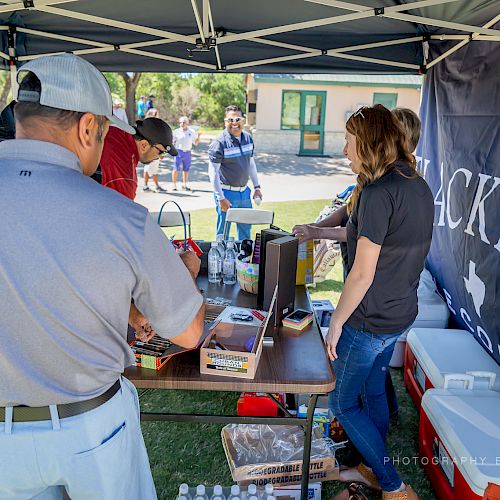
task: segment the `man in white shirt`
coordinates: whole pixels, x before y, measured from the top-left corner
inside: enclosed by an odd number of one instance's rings
[[[175,160],[172,172],[172,179],[174,186],[173,190],[177,192],[177,180],[178,172],[182,171],[183,184],[182,189],[187,191],[191,191],[187,184],[188,177],[191,164],[191,152],[193,145],[198,145],[201,133],[201,132],[196,133],[193,129],[189,128],[189,119],[185,116],[179,117],[179,123],[180,127],[173,132],[173,140],[177,150],[178,154]]]
[[[128,124],[128,118],[125,109],[123,108],[122,101],[117,98],[113,100],[113,114],[118,118]]]

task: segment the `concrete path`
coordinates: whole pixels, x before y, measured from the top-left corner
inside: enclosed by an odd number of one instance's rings
[[[355,177],[352,173],[345,158],[341,157],[333,158],[299,157],[294,154],[287,155],[261,154],[256,153],[255,157],[264,201],[283,201],[325,199],[333,199],[337,193],[342,191],[349,185],[355,183]],[[210,208],[214,207],[214,199],[208,175],[208,162],[207,157],[208,141],[202,141],[197,149],[193,154],[193,161],[189,178],[189,187],[193,190],[189,192],[180,190],[176,192],[172,191],[171,173],[172,159],[168,159],[168,168],[161,168],[159,177],[161,186],[167,189],[167,193],[161,194],[150,191],[143,193],[143,167],[138,168],[139,185],[135,201],[145,206],[151,211],[158,211],[163,203],[167,200],[175,200],[185,210],[192,211],[197,209]],[[178,181],[178,189],[183,184]],[[148,185],[153,186],[151,179]]]

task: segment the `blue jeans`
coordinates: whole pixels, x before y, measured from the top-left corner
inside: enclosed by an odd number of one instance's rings
[[[231,204],[232,208],[252,208],[252,204],[250,194],[250,188],[247,187],[243,192],[222,189],[224,196]],[[221,210],[217,199],[214,195],[216,205],[217,217],[216,235],[224,233],[224,229],[226,217],[226,213]],[[250,239],[251,225],[237,223],[238,240]],[[230,223],[229,227],[228,231],[230,231]]]
[[[397,340],[402,332],[387,334],[378,334],[357,330],[345,324],[337,346],[338,357],[332,364],[336,377],[336,387],[329,395],[329,404],[332,411],[344,428],[349,438],[363,457],[365,463],[372,468],[384,492],[393,491],[399,488],[402,482],[392,463],[392,459],[388,455],[385,444],[389,421],[389,414],[385,386],[387,369]],[[361,406],[359,395],[362,401]]]
[[[127,379],[121,378],[121,389],[111,399],[92,410],[76,416],[60,419],[54,414],[52,421],[14,422],[11,427],[0,421],[0,500],[18,500],[32,498],[39,500],[62,500],[64,488],[72,500],[100,499],[105,500],[156,500],[156,493],[140,426],[139,403],[135,387]]]

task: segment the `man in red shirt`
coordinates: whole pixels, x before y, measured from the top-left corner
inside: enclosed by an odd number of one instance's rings
[[[137,186],[137,177],[136,168],[139,161],[143,164],[147,164],[167,154],[175,157],[178,153],[172,144],[173,140],[172,131],[169,125],[159,118],[148,118],[136,122],[135,128],[136,132],[133,136],[122,131],[116,127],[111,126],[105,139],[103,151],[100,163],[102,179],[102,184],[115,190],[132,200],[135,198]]]

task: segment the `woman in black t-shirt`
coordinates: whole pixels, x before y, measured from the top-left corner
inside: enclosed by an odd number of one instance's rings
[[[348,207],[349,217],[347,229],[348,273],[343,292],[332,318],[326,339],[327,349],[337,377],[336,388],[330,395],[330,407],[363,457],[364,463],[354,470],[343,471],[341,478],[350,481],[359,481],[382,491],[384,499],[418,499],[415,492],[401,481],[386,450],[385,443],[389,417],[385,391],[386,372],[398,337],[415,319],[417,312],[417,285],[431,241],[434,212],[433,198],[429,187],[416,171],[415,159],[409,150],[405,134],[398,120],[383,105],[362,108],[351,116],[346,125],[346,144],[344,152],[350,161],[353,172],[357,174],[357,183]]]

